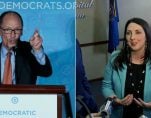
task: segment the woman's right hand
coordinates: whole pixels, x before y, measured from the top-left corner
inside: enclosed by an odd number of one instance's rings
[[[119,105],[128,106],[133,102],[133,94],[128,94],[127,96],[122,99],[117,98],[116,96],[112,96],[111,98],[113,98],[115,103],[115,104]]]

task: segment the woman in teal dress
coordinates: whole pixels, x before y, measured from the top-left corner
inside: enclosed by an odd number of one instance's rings
[[[142,115],[149,117],[147,118],[151,118],[151,33],[150,28],[147,22],[144,20],[140,18],[133,18],[129,20],[128,20],[125,26],[124,38],[123,43],[123,48],[120,50],[112,53],[107,65],[106,65],[104,77],[101,90],[102,90],[103,94],[106,98],[110,97],[114,99],[113,107],[110,118],[138,118]]]

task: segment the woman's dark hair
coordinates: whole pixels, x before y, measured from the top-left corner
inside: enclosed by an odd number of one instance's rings
[[[0,16],[0,27],[2,25],[4,17],[8,14],[14,14],[18,16],[21,22],[22,28],[23,26],[23,20],[21,16],[18,12],[14,11],[5,11],[7,12],[3,12]]]
[[[146,37],[146,45],[145,52],[144,63],[147,63],[148,60],[151,60],[151,32],[149,24],[144,20],[140,18],[133,18],[129,20],[128,20],[125,26],[124,34],[123,47],[121,50],[121,51],[117,57],[116,57],[114,61],[114,65],[112,65],[116,68],[114,69],[122,69],[123,67],[124,62],[125,64],[130,62],[130,55],[131,57],[130,52],[131,50],[127,44],[126,36],[127,28],[130,23],[135,23],[141,26],[143,29],[145,33]]]

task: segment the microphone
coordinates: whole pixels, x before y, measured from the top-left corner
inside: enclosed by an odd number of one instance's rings
[[[101,106],[100,110],[101,118],[109,118],[109,116],[111,113],[112,106],[113,100],[112,98],[107,98],[106,102]]]
[[[71,105],[70,97],[69,92],[66,92],[64,95],[65,99],[65,103],[66,115],[67,118],[72,118],[73,117]]]
[[[13,47],[12,48],[12,49],[14,53],[15,56],[16,54],[17,46]]]

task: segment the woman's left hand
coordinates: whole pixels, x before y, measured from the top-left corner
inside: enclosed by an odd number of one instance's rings
[[[140,98],[137,99],[135,98],[134,97],[134,101],[138,106],[146,108],[150,108],[151,110],[151,102],[145,102]]]

